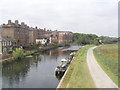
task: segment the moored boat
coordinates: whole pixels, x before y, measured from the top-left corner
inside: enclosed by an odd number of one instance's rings
[[[55,70],[55,74],[56,76],[60,75],[64,75],[64,74],[72,60],[74,55],[75,55],[75,52],[72,52],[70,55],[70,57],[66,59],[61,59],[61,61],[60,65],[57,66]]]

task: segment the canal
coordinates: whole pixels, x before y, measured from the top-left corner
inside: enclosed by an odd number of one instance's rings
[[[51,50],[44,52],[41,54],[36,55],[31,58],[29,58],[21,60],[17,60],[12,62],[6,63],[3,64],[2,69],[2,88],[56,88],[60,81],[60,78],[57,78],[55,75],[55,70],[56,66],[60,64],[60,60],[64,58],[68,58],[70,53],[74,51],[79,49],[82,46],[72,46],[68,48],[62,48],[62,47],[57,49]]]

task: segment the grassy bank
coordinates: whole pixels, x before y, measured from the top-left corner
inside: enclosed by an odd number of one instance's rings
[[[45,47],[42,46],[41,48],[36,47],[38,48],[33,48],[27,47],[29,48],[24,49],[24,54],[22,58],[20,59],[30,58],[34,56],[32,55],[36,55],[44,52],[45,51],[58,48],[59,47],[70,47],[70,44],[51,44]],[[10,57],[12,58],[7,58],[3,60],[0,60],[0,63],[4,63],[9,62],[16,60],[14,57]],[[12,53],[11,52],[11,54],[12,54]],[[18,60],[18,59],[17,58],[17,60]]]
[[[95,50],[94,48],[94,54],[98,62],[103,69],[112,80],[118,85],[118,45],[116,44],[112,44],[110,45],[103,45],[99,47],[98,46]]]
[[[75,56],[73,61],[72,64],[71,64],[69,69],[62,82],[60,86],[60,88],[95,88],[95,85],[89,72],[86,60],[87,50],[91,47],[93,46],[86,46],[84,47],[80,50],[79,50]]]

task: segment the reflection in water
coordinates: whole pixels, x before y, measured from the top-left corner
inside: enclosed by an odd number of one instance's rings
[[[8,79],[7,80],[9,85],[7,86],[13,86],[14,82],[15,84],[19,84],[20,81],[24,81],[26,76],[27,76],[28,71],[29,73],[30,67],[37,67],[38,65],[38,61],[42,60],[39,58],[39,60],[37,56],[34,57],[30,60],[26,60],[26,59],[19,61],[21,60],[17,60],[17,61],[4,64],[3,65],[2,69],[3,71],[2,76],[3,74],[3,83],[4,85],[4,80]]]
[[[56,67],[60,62],[60,61],[62,58],[66,58],[69,57],[70,52],[71,52],[70,50],[68,51],[61,49],[56,49],[48,51],[42,53],[42,54],[34,56],[35,57],[27,59],[19,60],[7,63],[4,63],[2,67],[2,76],[3,74],[2,81],[2,87],[5,88],[56,88],[61,78],[62,77],[55,77],[54,72],[54,71]]]
[[[56,75],[56,77],[58,80],[62,80],[61,79],[63,75]]]
[[[72,46],[69,48],[63,49],[63,51],[72,50],[72,51],[80,49],[82,46]]]

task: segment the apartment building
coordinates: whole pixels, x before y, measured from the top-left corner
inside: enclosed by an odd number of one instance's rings
[[[11,42],[13,47],[19,47],[24,46],[22,47],[26,46],[36,44],[36,38],[37,40],[40,39],[50,39],[48,40],[50,44],[51,43],[56,43],[54,44],[63,43],[67,43],[72,42],[72,32],[66,31],[61,31],[53,30],[55,31],[50,30],[46,30],[46,28],[42,29],[37,27],[33,28],[34,27],[29,27],[28,25],[23,22],[19,23],[18,19],[17,21],[16,19],[15,22],[13,22],[10,20],[9,19],[7,24],[2,24],[0,27],[1,37],[7,38],[11,38]]]
[[[17,47],[21,46],[25,46],[29,44],[29,26],[26,26],[28,25],[23,23],[25,22],[21,22],[21,24],[18,23],[18,20],[15,21],[15,23],[11,22],[11,20],[8,20],[8,24],[5,24],[1,25],[2,29],[2,37],[13,38],[12,42],[14,46],[15,45]]]
[[[72,42],[73,33],[68,31],[58,31],[59,35],[58,33],[58,43],[68,43]]]

